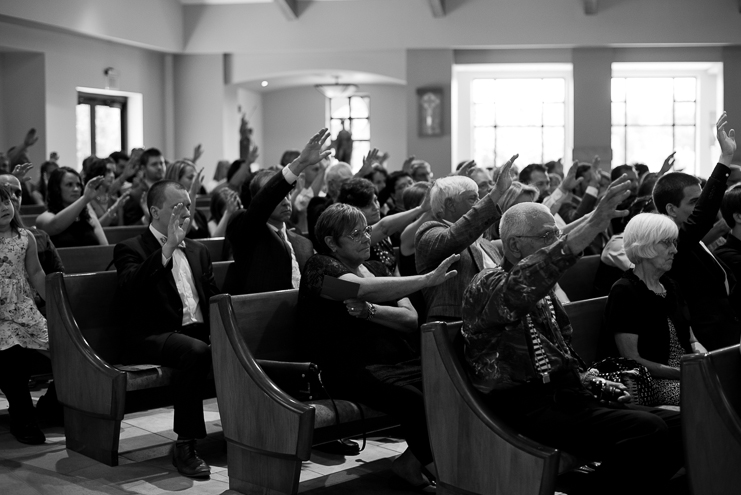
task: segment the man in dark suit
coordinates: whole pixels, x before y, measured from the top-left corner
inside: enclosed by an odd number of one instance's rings
[[[197,242],[185,238],[189,222],[190,195],[178,182],[165,180],[154,183],[148,190],[147,203],[152,220],[148,230],[140,236],[115,245],[114,260],[118,273],[118,288],[116,303],[130,331],[131,357],[134,362],[157,364],[180,370],[174,378],[172,388],[174,396],[174,431],[179,435],[173,450],[173,463],[181,474],[191,477],[208,477],[211,469],[198,455],[195,449],[196,438],[204,438],[206,434],[202,403],[204,382],[211,368],[211,355],[209,341],[208,299],[219,292],[214,281],[211,261],[207,248]]]
[[[735,290],[731,293],[731,301],[738,317],[741,317],[741,288],[738,283],[741,279],[741,185],[737,185],[725,192],[721,206],[721,210],[724,220],[731,229],[731,232],[726,235],[726,243],[716,249],[714,253],[717,258],[725,264],[733,274],[737,282]]]
[[[288,196],[299,174],[306,168],[317,163],[328,155],[329,151],[322,151],[322,145],[330,134],[325,128],[314,135],[298,157],[281,171],[260,171],[249,186],[253,198],[248,208],[235,213],[227,226],[226,237],[233,249],[234,265],[228,270],[223,291],[233,294],[246,294],[298,288],[301,268],[313,253],[312,243],[305,238],[286,229],[285,223],[291,216],[291,204]]]
[[[713,226],[725,192],[727,180],[731,171],[729,167],[736,148],[735,134],[732,129],[727,135],[724,129],[727,117],[725,111],[716,124],[718,140],[722,151],[719,161],[704,188],[700,187],[698,179],[690,175],[682,173],[672,173],[662,176],[654,186],[653,199],[658,211],[671,217],[679,228],[678,251],[668,275],[678,283],[689,307],[692,330],[699,341],[709,351],[738,343],[741,332],[741,325],[736,315],[730,298],[736,282],[732,272],[710,253],[702,240]]]
[[[496,184],[484,198],[478,198],[478,184],[468,177],[455,176],[438,179],[430,191],[431,210],[435,219],[422,225],[415,236],[416,266],[418,274],[424,274],[433,270],[444,260],[454,254],[461,254],[461,259],[450,268],[458,271],[458,276],[440,285],[423,290],[427,311],[427,321],[457,321],[461,319],[461,307],[464,290],[475,275],[485,268],[492,268],[499,265],[501,258],[489,242],[481,242],[481,235],[502,216],[497,202],[513,182],[509,171],[516,157],[515,155],[503,167]]]

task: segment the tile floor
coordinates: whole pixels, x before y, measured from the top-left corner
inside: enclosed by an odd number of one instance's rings
[[[9,422],[6,399],[0,393],[0,494],[24,495],[53,494],[138,494],[155,495],[176,492],[180,495],[195,494],[237,494],[229,489],[226,456],[216,398],[204,402],[208,437],[199,444],[199,450],[212,469],[211,479],[203,481],[194,480],[180,476],[170,462],[168,453],[175,435],[172,429],[172,408],[163,408],[127,415],[122,423],[118,467],[110,467],[66,449],[63,428],[41,425],[47,438],[46,444],[37,447],[18,443],[9,432]],[[302,465],[300,492],[316,494],[366,493],[376,495],[402,493],[389,488],[391,461],[406,449],[406,443],[396,438],[374,437],[368,439],[366,450],[356,457],[343,457],[314,451],[310,460]],[[42,389],[31,392],[35,399],[44,394]]]

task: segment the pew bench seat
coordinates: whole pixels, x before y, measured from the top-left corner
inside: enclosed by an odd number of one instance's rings
[[[47,311],[52,367],[59,401],[64,408],[66,448],[112,466],[117,466],[121,421],[125,414],[134,410],[145,410],[151,407],[151,401],[142,400],[132,407],[131,394],[141,394],[170,384],[175,370],[152,364],[125,365],[121,364],[125,340],[125,332],[111,310],[117,286],[117,274],[114,270],[84,274],[68,275],[59,272],[48,275],[46,281]],[[222,283],[231,262],[214,263],[214,276],[219,287]],[[162,394],[158,393],[157,401],[162,402]]]
[[[299,333],[301,326],[297,313],[298,289],[238,296],[223,294],[211,298],[211,338],[217,396],[224,434],[227,441],[227,455],[230,489],[244,493],[297,494],[302,461],[309,460],[312,446],[342,438],[356,436],[397,426],[398,422],[388,416],[364,406],[335,397],[335,404],[328,400],[299,401],[282,389],[270,376],[275,361],[300,362],[302,357]],[[269,368],[263,360],[271,360]],[[340,418],[334,414],[336,405]]]

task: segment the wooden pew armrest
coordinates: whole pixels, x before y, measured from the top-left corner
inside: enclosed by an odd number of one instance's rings
[[[211,340],[218,399],[223,428],[227,440],[247,449],[281,455],[295,455],[304,461],[309,459],[312,442],[315,413],[314,408],[298,401],[285,392],[270,379],[249,350],[239,330],[230,295],[222,294],[211,298]]]
[[[125,404],[126,382],[126,373],[113,367],[102,359],[89,345],[81,333],[70,308],[64,281],[64,274],[57,272],[47,276],[46,286],[47,300],[47,313],[51,355],[54,378],[58,384],[57,391],[60,402],[66,406],[106,418],[122,418]]]

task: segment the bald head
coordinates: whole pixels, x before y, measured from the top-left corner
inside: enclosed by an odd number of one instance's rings
[[[21,206],[22,198],[22,193],[21,184],[18,178],[11,174],[0,174],[0,185],[4,185],[8,187],[11,191],[12,195],[11,199],[15,209],[19,210]]]
[[[514,205],[505,212],[500,221],[500,234],[502,239],[505,257],[514,264],[532,254],[538,250],[551,244],[559,237],[554,234],[559,233],[553,216],[547,207],[538,203],[527,202]]]

